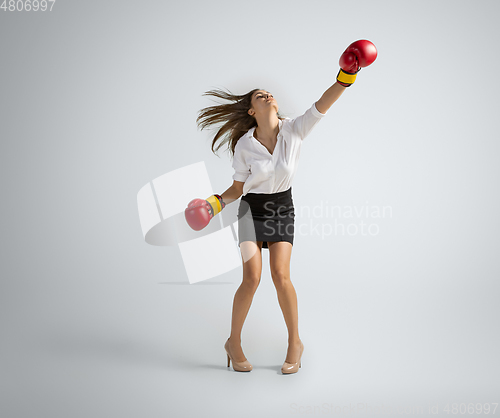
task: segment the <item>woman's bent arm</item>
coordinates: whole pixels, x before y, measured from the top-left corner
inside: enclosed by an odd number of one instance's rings
[[[225,204],[227,205],[238,199],[242,194],[243,192],[243,188],[244,182],[242,182],[234,181],[232,186],[229,187],[221,196]]]

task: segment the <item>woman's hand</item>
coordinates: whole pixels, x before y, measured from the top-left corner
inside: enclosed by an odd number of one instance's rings
[[[205,200],[197,198],[190,201],[185,211],[185,217],[187,222],[192,229],[198,231],[206,227],[212,218],[224,208],[225,204],[220,195],[213,195]]]
[[[339,60],[339,65],[341,68],[337,76],[337,82],[343,86],[348,87],[353,84],[360,69],[371,65],[377,57],[377,50],[374,44],[367,40],[358,40],[350,45],[341,56]]]

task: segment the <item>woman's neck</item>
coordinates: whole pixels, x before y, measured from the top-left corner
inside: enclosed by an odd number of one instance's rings
[[[279,132],[279,120],[275,113],[267,119],[262,120],[261,118],[258,122],[258,125],[255,130],[255,132],[259,140],[264,141],[268,141],[273,142],[276,138]]]

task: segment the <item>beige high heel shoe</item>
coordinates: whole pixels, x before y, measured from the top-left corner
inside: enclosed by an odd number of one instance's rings
[[[298,362],[294,363],[289,363],[285,361],[281,369],[282,373],[285,374],[289,374],[298,372],[298,370],[301,366],[301,359],[304,348],[302,341],[301,342],[301,349],[299,357]]]
[[[246,360],[242,362],[235,362],[230,352],[229,351],[229,345],[228,347],[229,337],[224,346],[225,350],[227,354],[227,358],[228,362],[227,367],[230,367],[230,363],[232,360],[233,364],[233,370],[243,372],[250,371],[253,369],[252,365],[250,364],[248,360]]]

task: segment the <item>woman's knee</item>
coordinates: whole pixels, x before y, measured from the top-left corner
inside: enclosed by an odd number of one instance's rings
[[[254,265],[248,265],[244,267],[243,274],[243,284],[255,290],[258,286],[260,282],[261,278],[261,264],[257,263],[252,264]]]
[[[290,277],[289,273],[287,269],[275,269],[271,271],[271,275],[273,282],[274,283],[276,287],[283,286],[290,282]]]
[[[242,284],[244,285],[251,290],[256,290],[260,283],[261,278],[260,275],[244,275],[243,278]]]

